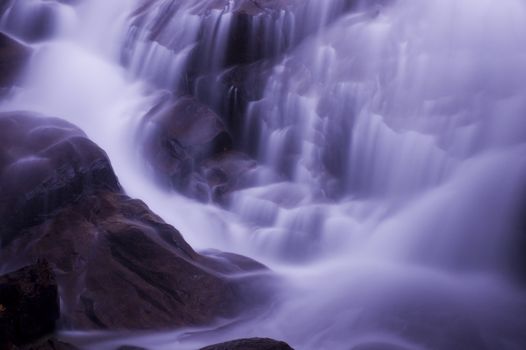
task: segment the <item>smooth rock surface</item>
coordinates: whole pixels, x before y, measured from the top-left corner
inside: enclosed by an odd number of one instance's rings
[[[287,343],[267,338],[251,338],[249,339],[243,339],[235,340],[219,344],[208,346],[199,350],[293,350]]]
[[[64,206],[76,200],[79,196],[99,190],[120,191],[120,186],[105,152],[95,144],[77,127],[65,121],[24,112],[0,112],[0,215],[3,219],[3,224],[0,229],[0,243],[5,246],[21,229],[46,220],[47,216]]]
[[[177,190],[197,198],[207,200],[209,191],[203,178],[199,175],[201,162],[206,159],[231,148],[232,141],[222,121],[217,114],[193,98],[187,96],[168,101],[160,105],[145,116],[144,122],[141,128],[142,135],[143,153],[147,161],[151,166],[156,176],[164,183]]]

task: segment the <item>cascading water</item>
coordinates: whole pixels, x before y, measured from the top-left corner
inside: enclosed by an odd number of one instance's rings
[[[16,19],[43,15],[42,7],[56,7],[52,39],[31,44],[35,51],[20,88],[13,91],[2,104],[1,110],[27,109],[68,119],[83,128],[89,136],[106,150],[127,193],[140,198],[182,233],[196,249],[215,248],[246,254],[270,266],[284,281],[267,312],[217,328],[166,332],[162,334],[130,335],[66,332],[63,337],[91,349],[111,349],[122,343],[142,345],[152,349],[192,349],[218,341],[250,336],[266,336],[283,339],[298,349],[523,349],[526,345],[526,301],[523,288],[514,281],[510,256],[518,236],[516,218],[523,203],[526,156],[526,5],[520,0],[399,0],[395,2],[367,2],[295,0],[302,5],[270,14],[263,12],[250,19],[249,40],[264,32],[262,46],[248,49],[246,60],[272,58],[270,73],[260,98],[247,102],[238,142],[258,159],[250,187],[233,192],[228,209],[198,203],[157,187],[141,169],[133,139],[141,117],[157,102],[161,89],[174,89],[177,94],[196,93],[187,81],[190,70],[219,79],[229,64],[248,63],[231,61],[231,36],[240,2],[164,1],[141,4],[155,9],[138,16],[142,5],[132,0],[83,0],[74,6],[31,0],[12,3],[0,22],[1,28],[30,43],[27,27],[17,25]],[[216,109],[223,95],[206,98],[199,96]]]

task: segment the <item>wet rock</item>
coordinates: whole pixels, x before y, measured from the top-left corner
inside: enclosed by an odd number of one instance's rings
[[[220,118],[214,112],[191,97],[181,97],[162,104],[146,115],[142,128],[143,152],[154,171],[162,181],[180,191],[193,193],[195,197],[207,196],[206,186],[198,175],[200,162],[209,157],[231,148],[231,138]],[[204,188],[199,190],[199,184]]]
[[[209,346],[208,346],[199,350],[293,350],[287,343],[267,338],[252,338],[248,339],[242,339]]]
[[[132,16],[128,39],[123,49],[122,60],[124,64],[129,65],[133,62],[144,62],[152,59],[152,55],[158,55],[154,62],[162,62],[167,66],[164,72],[173,70],[168,67],[176,60],[182,63],[182,77],[187,76],[191,79],[210,72],[217,72],[234,65],[250,63],[266,58],[275,57],[289,47],[293,36],[290,30],[293,26],[285,10],[291,7],[292,0],[246,1],[210,0],[192,1],[158,0],[142,4]],[[166,75],[147,74],[142,70],[132,66],[132,69],[140,70],[139,74],[156,84],[165,87]],[[164,60],[165,55],[174,55],[172,60]],[[181,90],[180,85],[167,87]],[[181,61],[182,56],[188,56],[189,59]]]
[[[16,38],[29,43],[44,41],[54,36],[58,30],[57,26],[62,20],[64,15],[63,11],[65,7],[60,2],[54,1],[24,0],[26,1],[12,0],[7,0],[0,7],[0,14],[9,11],[9,15],[4,18],[2,28],[16,37]]]
[[[4,348],[12,345],[21,346],[35,341],[53,332],[55,328],[55,324],[59,317],[59,300],[55,276],[47,262],[40,261],[38,263],[0,277],[0,347]]]
[[[206,160],[202,165],[202,173],[210,189],[212,195],[212,199],[217,202],[222,203],[227,199],[224,197],[234,190],[241,189],[246,182],[245,178],[250,170],[256,167],[256,162],[243,153],[231,151],[223,153],[213,158]]]
[[[231,279],[224,271],[233,271],[232,264],[238,266],[237,271],[263,269],[244,258],[229,259],[229,263],[199,255],[185,242],[179,232],[156,216],[140,201],[131,199],[122,194],[105,192],[83,197],[81,201],[63,209],[44,223],[28,230],[4,252],[4,257],[13,259],[41,257],[48,259],[57,272],[57,277],[63,293],[63,323],[78,329],[160,329],[170,327],[194,326],[209,323],[219,317],[229,318],[248,308],[251,303],[248,299],[257,300],[259,294],[248,289],[252,279]]]
[[[147,350],[146,348],[134,346],[124,345],[125,346],[121,346],[116,350]]]
[[[31,53],[30,49],[4,33],[0,33],[0,89],[5,88],[9,88],[18,82],[17,80],[22,72],[24,67],[28,60]]]
[[[104,152],[85,137],[79,129],[58,119],[31,116],[23,113],[15,113],[0,117],[0,127],[2,176],[3,206],[4,213],[16,206],[24,213],[10,212],[26,219],[19,222],[17,234],[4,244],[0,256],[0,267],[11,269],[37,259],[46,259],[55,271],[62,301],[61,324],[77,329],[159,329],[203,325],[220,318],[232,318],[263,301],[267,292],[259,283],[266,274],[265,268],[247,258],[225,255],[220,259],[198,254],[186,243],[180,233],[149,210],[143,202],[129,198],[121,190]],[[25,203],[33,197],[41,198],[43,203],[53,203],[52,207],[35,205],[27,207],[17,202]],[[28,157],[26,167],[12,165]],[[239,277],[237,272],[242,272],[245,277]]]
[[[54,338],[50,338],[43,341],[41,341],[36,344],[24,346],[20,348],[14,348],[9,350],[78,350],[78,348],[70,344],[62,342]]]
[[[5,245],[22,229],[46,220],[48,215],[76,200],[79,196],[102,189],[116,192],[120,191],[120,186],[105,152],[87,138],[79,128],[65,121],[22,112],[0,113],[0,185],[0,215],[3,219],[3,224],[0,230],[0,244]]]
[[[247,132],[245,116],[245,112],[250,102],[256,101],[262,99],[267,79],[272,72],[272,65],[266,61],[261,61],[253,64],[235,66],[221,73],[219,77],[215,74],[209,74],[193,79],[189,77],[188,82],[189,88],[197,99],[205,102],[220,116],[227,126],[232,136],[234,146],[239,150]],[[253,130],[248,130],[248,132],[253,132]]]

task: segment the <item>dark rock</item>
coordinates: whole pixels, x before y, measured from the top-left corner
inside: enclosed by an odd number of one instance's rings
[[[18,78],[22,72],[24,67],[28,61],[31,52],[29,48],[3,33],[0,33],[0,88],[9,88],[15,84],[16,84]]]
[[[135,346],[123,345],[125,346],[121,346],[116,350],[148,350],[142,347],[139,347]]]
[[[264,58],[274,58],[290,46],[293,34],[286,31],[294,27],[286,13],[294,1],[290,0],[247,0],[232,2],[225,0],[206,0],[182,2],[178,0],[158,0],[144,3],[133,13],[127,43],[123,49],[122,62],[128,65],[134,56],[136,60],[144,61],[152,52],[143,48],[148,47],[156,52],[159,46],[166,49],[166,55],[170,52],[177,53],[193,46],[187,63],[183,70],[183,76],[198,77],[210,72],[217,72],[233,65],[251,63]],[[181,20],[188,16],[196,16],[199,22]],[[192,33],[192,35],[177,36],[173,33]],[[173,21],[177,16],[182,16],[180,21]],[[180,86],[172,86],[173,89],[180,89]],[[153,83],[160,83],[154,79]]]
[[[53,332],[55,328],[55,324],[59,317],[59,300],[55,276],[47,263],[41,261],[36,264],[0,277],[0,347],[4,348],[13,344],[19,346],[33,342]]]
[[[233,279],[235,272],[263,270],[263,267],[246,258],[232,257],[227,262],[197,254],[183,239],[179,232],[156,216],[141,202],[116,193],[106,192],[83,197],[81,201],[63,209],[44,223],[28,230],[4,250],[4,258],[19,259],[21,255],[28,259],[39,257],[48,259],[56,271],[63,298],[63,323],[78,329],[155,329],[201,325],[212,321],[219,317],[229,318],[248,308],[254,299],[257,303],[258,293],[248,289],[253,279]]]
[[[53,212],[67,205],[82,195],[102,189],[116,192],[120,191],[120,186],[105,152],[87,138],[81,130],[66,121],[22,112],[0,113],[0,216],[4,219],[0,231],[0,244],[5,245],[23,228],[42,222]]]
[[[36,343],[38,344],[24,346],[21,348],[18,349],[20,350],[78,350],[78,348],[70,344],[62,342],[56,339],[52,338]],[[17,349],[13,349],[11,350],[15,350]]]
[[[209,346],[208,346],[199,350],[293,350],[287,343],[266,338],[252,338],[248,339],[242,339]]]
[[[208,196],[206,186],[201,178],[195,174],[199,172],[199,163],[209,157],[231,148],[231,138],[220,118],[214,112],[191,97],[181,97],[162,104],[146,115],[142,128],[143,152],[154,171],[162,181],[180,191],[193,193],[196,197],[200,197],[199,192],[204,192],[204,197]],[[200,182],[203,187],[201,191],[198,187]]]
[[[221,73],[218,78],[217,74],[211,74],[200,76],[196,79],[191,79],[191,75],[187,81],[189,88],[193,95],[200,101],[207,104],[220,116],[227,126],[232,135],[234,147],[239,150],[242,145],[242,142],[247,133],[253,130],[247,130],[246,125],[245,113],[249,103],[263,98],[264,91],[268,77],[272,74],[272,65],[267,61],[261,61],[253,64],[236,66]],[[253,136],[250,140],[254,141]]]
[[[184,240],[179,232],[150,211],[142,201],[131,199],[122,193],[104,152],[85,137],[80,130],[70,124],[57,119],[31,116],[21,113],[0,116],[0,128],[2,176],[3,210],[24,219],[19,221],[8,221],[12,227],[13,222],[20,224],[14,238],[5,243],[0,256],[0,267],[11,268],[39,259],[46,259],[56,273],[62,302],[62,324],[77,329],[156,329],[202,325],[220,318],[231,318],[261,302],[268,291],[259,284],[260,280],[257,276],[247,277],[248,271],[266,278],[264,267],[246,258],[230,255],[209,257],[196,253]],[[34,197],[41,198],[41,203],[52,203],[52,212],[48,206],[35,205],[29,206],[19,205]],[[27,159],[27,164],[12,166]],[[243,272],[244,277],[237,276],[237,272]],[[21,209],[10,211],[14,206]]]

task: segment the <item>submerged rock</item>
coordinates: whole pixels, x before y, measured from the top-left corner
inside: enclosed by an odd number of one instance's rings
[[[255,168],[256,162],[245,154],[233,151],[231,152],[225,152],[213,158],[206,160],[202,165],[202,172],[210,189],[213,200],[219,203],[223,203],[226,199],[226,196],[233,191],[242,188],[248,182],[247,177],[251,169]]]
[[[197,254],[184,240],[180,233],[149,210],[143,202],[129,198],[122,192],[105,153],[88,139],[77,127],[58,119],[33,116],[26,113],[13,113],[0,117],[2,180],[2,210],[20,219],[8,222],[11,230],[0,255],[0,267],[12,268],[37,259],[47,259],[56,274],[62,301],[61,323],[75,329],[156,329],[203,325],[218,319],[231,318],[262,301],[266,292],[258,284],[265,274],[265,268],[247,258],[225,255],[220,259]],[[28,162],[23,166],[14,166],[24,159]]]
[[[55,276],[49,265],[42,261],[34,265],[29,266],[0,277],[0,349],[8,348],[13,345],[20,346],[29,344],[55,331],[55,324],[59,317],[59,300]]]
[[[199,350],[293,350],[287,343],[267,338],[251,338],[249,339],[243,339],[235,340],[219,344],[211,345]]]

